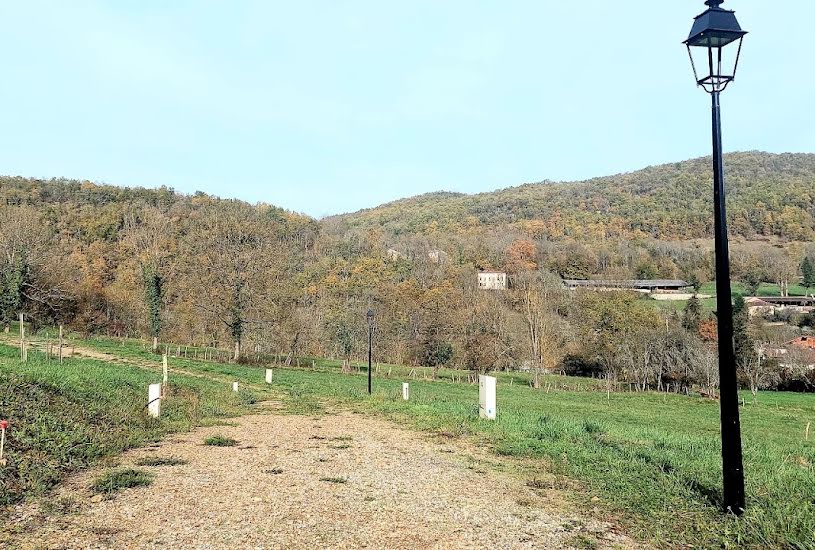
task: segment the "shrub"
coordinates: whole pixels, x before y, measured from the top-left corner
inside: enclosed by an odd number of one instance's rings
[[[216,435],[205,439],[204,444],[208,446],[229,447],[236,446],[238,442],[234,439],[226,437],[222,435]]]
[[[153,475],[145,471],[134,469],[121,469],[108,472],[97,478],[91,486],[93,493],[110,495],[124,489],[142,486],[149,486],[153,480]]]
[[[188,463],[188,461],[173,457],[166,458],[164,457],[146,457],[136,461],[136,465],[141,466],[149,466],[153,467],[164,466],[171,466],[184,465]]]

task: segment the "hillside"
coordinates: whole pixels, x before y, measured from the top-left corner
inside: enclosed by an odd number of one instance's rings
[[[634,172],[570,183],[541,182],[475,195],[436,193],[401,200],[331,219],[352,228],[368,228],[380,226],[393,234],[427,234],[437,231],[460,231],[477,226],[515,226],[538,238],[632,238],[649,237],[668,240],[703,238],[712,236],[711,193],[711,169],[708,157],[651,167]],[[815,234],[815,154],[773,154],[758,152],[744,152],[725,155],[731,233],[750,239],[775,236],[785,240],[811,240]]]
[[[535,287],[560,286],[546,272],[567,278],[681,278],[703,284],[713,279],[713,256],[709,246],[696,241],[710,232],[709,168],[704,158],[585,182],[531,184],[481,195],[436,193],[393,203],[359,213],[320,221],[265,204],[252,204],[200,194],[184,195],[169,189],[131,189],[80,181],[0,177],[0,326],[10,326],[22,312],[36,327],[61,323],[81,333],[152,338],[232,349],[236,360],[263,349],[288,356],[305,355],[350,358],[367,350],[366,311],[378,310],[378,355],[393,362],[436,366],[450,364],[469,369],[514,365],[531,354],[520,300],[498,295],[475,300],[478,270],[501,269]],[[756,242],[732,244],[732,276],[747,289],[768,281],[786,289],[815,262],[814,234],[815,155],[778,155],[743,153],[728,156],[734,233]],[[578,326],[586,311],[599,304],[561,304],[555,313],[568,338],[587,328]]]

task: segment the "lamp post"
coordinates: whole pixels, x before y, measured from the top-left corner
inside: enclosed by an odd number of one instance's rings
[[[720,389],[720,406],[722,441],[723,481],[723,504],[725,511],[741,516],[745,507],[745,498],[735,351],[734,346],[728,237],[727,231],[721,130],[720,93],[734,80],[745,32],[741,29],[734,12],[720,7],[724,0],[706,0],[708,9],[696,17],[688,39],[684,42],[687,47],[697,84],[710,94],[712,99],[712,122],[715,240],[715,253]],[[738,45],[734,57],[731,48],[724,49],[731,44]]]
[[[370,308],[367,313],[368,331],[368,345],[368,390],[369,396],[372,392],[372,342],[374,319],[374,311]]]

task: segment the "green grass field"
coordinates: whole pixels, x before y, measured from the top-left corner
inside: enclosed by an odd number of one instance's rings
[[[778,285],[764,282],[758,288],[757,296],[780,296],[780,291]],[[815,289],[807,289],[799,284],[789,284],[789,296],[805,296],[810,293]],[[739,282],[732,282],[731,287],[732,293],[747,296],[748,292],[743,284]],[[716,294],[716,287],[715,282],[708,282],[701,286],[699,292],[702,294]]]
[[[338,362],[316,360],[316,368],[275,369],[273,388],[283,397],[288,413],[321,414],[340,407],[383,416],[410,428],[467,438],[492,450],[505,466],[532,480],[556,473],[576,510],[600,507],[600,512],[616,519],[629,533],[660,546],[815,548],[815,436],[804,442],[805,425],[815,419],[815,395],[764,392],[753,405],[748,392],[742,413],[748,510],[743,519],[726,518],[719,512],[720,462],[718,403],[700,398],[652,393],[605,393],[593,380],[546,376],[551,392],[531,390],[526,374],[499,374],[499,420],[490,422],[477,419],[478,386],[452,382],[453,372],[443,371],[443,381],[411,380],[411,401],[401,400],[401,386],[411,369],[382,366],[374,380],[374,396],[366,396],[366,373],[340,374]],[[246,402],[229,393],[227,384],[174,375],[173,382],[199,395],[201,414],[193,416],[181,395],[160,423],[148,422],[141,409],[145,384],[157,380],[158,372],[72,359],[63,367],[35,360],[21,367],[14,349],[0,348],[0,387],[15,387],[27,392],[15,400],[10,418],[16,424],[33,423],[16,445],[37,444],[38,452],[66,471],[157,438],[166,433],[246,411]],[[236,380],[243,384],[263,385],[262,367],[171,359],[171,367]],[[85,344],[124,357],[159,360],[135,340],[98,339]],[[37,388],[44,395],[68,396],[71,403],[94,403],[94,412],[83,415],[71,408],[61,417],[37,410],[63,410],[25,388]],[[90,449],[77,462],[74,449]],[[38,490],[56,481],[29,485]],[[66,369],[72,374],[62,379],[56,375]],[[4,392],[4,412],[9,391]]]
[[[703,295],[710,295],[714,297],[701,300],[704,315],[712,314],[716,307],[716,293],[715,282],[708,282],[700,287],[699,293]],[[686,306],[687,300],[667,301],[663,301],[651,300],[651,303],[658,309],[664,313],[682,313]],[[778,285],[769,283],[764,283],[760,285],[757,296],[780,296]],[[808,293],[812,293],[815,289],[807,289],[800,285],[791,284],[789,287],[789,296],[804,296]],[[738,295],[747,296],[748,294],[743,284],[738,282],[733,282],[731,286],[732,296]]]

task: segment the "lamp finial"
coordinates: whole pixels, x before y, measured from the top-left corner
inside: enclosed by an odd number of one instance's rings
[[[711,8],[715,9],[720,7],[720,5],[725,1],[723,0],[706,0],[705,3],[707,5]]]

